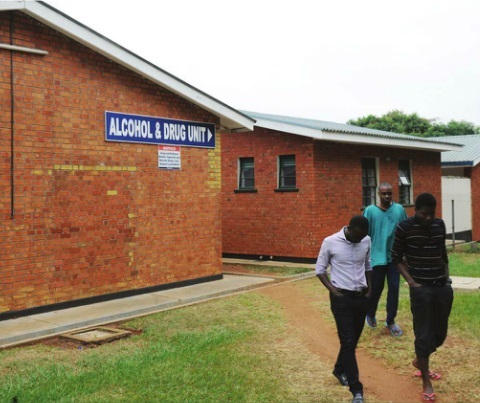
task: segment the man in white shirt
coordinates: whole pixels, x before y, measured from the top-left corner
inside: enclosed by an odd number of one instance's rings
[[[348,226],[344,227],[338,232],[324,239],[319,254],[316,265],[316,274],[322,283],[330,292],[331,309],[336,322],[337,330],[340,342],[340,350],[334,367],[333,374],[343,386],[348,386],[353,396],[352,403],[364,403],[363,386],[359,379],[359,372],[356,357],[356,347],[364,327],[366,314],[368,307],[368,301],[371,296],[371,288],[372,270],[370,258],[371,240],[368,234],[369,224],[367,218],[362,215],[355,215],[350,221]],[[326,271],[330,265],[330,278]]]

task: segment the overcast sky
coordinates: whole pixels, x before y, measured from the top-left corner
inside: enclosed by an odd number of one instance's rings
[[[370,114],[381,115],[395,109],[445,123],[451,120],[466,120],[480,126],[480,0],[238,0],[46,0],[54,7],[177,77],[236,109],[331,121],[340,123]]]

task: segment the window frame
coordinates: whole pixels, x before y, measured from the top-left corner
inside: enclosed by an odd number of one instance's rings
[[[378,159],[374,157],[362,157],[361,160],[362,186],[362,208],[366,208],[370,205],[377,203],[378,171]],[[371,179],[374,179],[374,185],[369,184]],[[373,166],[373,175],[367,171],[372,170],[372,164]],[[368,204],[364,203],[368,200],[372,201]],[[367,184],[365,184],[365,179],[367,179]]]
[[[237,189],[235,189],[235,192],[256,192],[255,183],[255,162],[254,157],[239,157],[237,161]],[[246,173],[250,170],[252,174],[251,177]],[[251,180],[251,185],[246,183]]]
[[[287,154],[285,155],[279,155],[277,158],[277,187],[274,191],[283,192],[287,192],[298,191],[297,184],[297,169],[296,154]],[[293,168],[293,175],[285,172],[287,170]],[[293,180],[292,184],[285,183],[292,181]]]
[[[399,194],[398,203],[404,205],[413,205],[413,188],[412,165],[412,160],[405,160],[400,159],[398,162],[398,176]]]

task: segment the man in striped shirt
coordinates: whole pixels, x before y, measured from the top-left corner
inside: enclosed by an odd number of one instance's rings
[[[442,345],[447,335],[449,317],[453,300],[453,292],[449,279],[448,258],[445,245],[446,231],[443,220],[435,217],[437,203],[435,197],[429,193],[423,193],[418,196],[415,203],[415,215],[402,222],[397,226],[394,243],[392,250],[392,260],[410,287],[410,299],[415,339],[415,351],[416,357],[412,363],[418,370],[423,382],[422,400],[427,402],[436,400],[431,379],[438,379],[439,375],[429,370],[429,357],[438,347]]]

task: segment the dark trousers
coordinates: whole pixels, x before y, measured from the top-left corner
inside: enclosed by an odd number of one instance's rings
[[[453,291],[451,285],[439,286],[424,286],[418,287],[410,287],[410,296],[411,310],[413,318],[413,325],[415,337],[415,352],[418,357],[424,358],[428,358],[438,347],[442,345],[447,335],[448,327],[448,321],[453,301]]]
[[[373,267],[372,280],[372,295],[367,313],[369,317],[374,318],[376,315],[380,298],[384,289],[385,280],[387,280],[388,291],[387,292],[387,301],[386,308],[387,312],[386,321],[388,325],[394,324],[398,309],[400,276],[393,263],[385,265],[381,265]]]
[[[336,323],[338,335],[340,342],[340,348],[334,370],[335,374],[341,374],[345,373],[352,394],[359,393],[363,393],[363,386],[359,379],[359,372],[356,357],[356,348],[365,323],[365,317],[367,309],[367,300],[365,296],[353,296],[345,295],[336,297],[330,294],[331,309]]]

